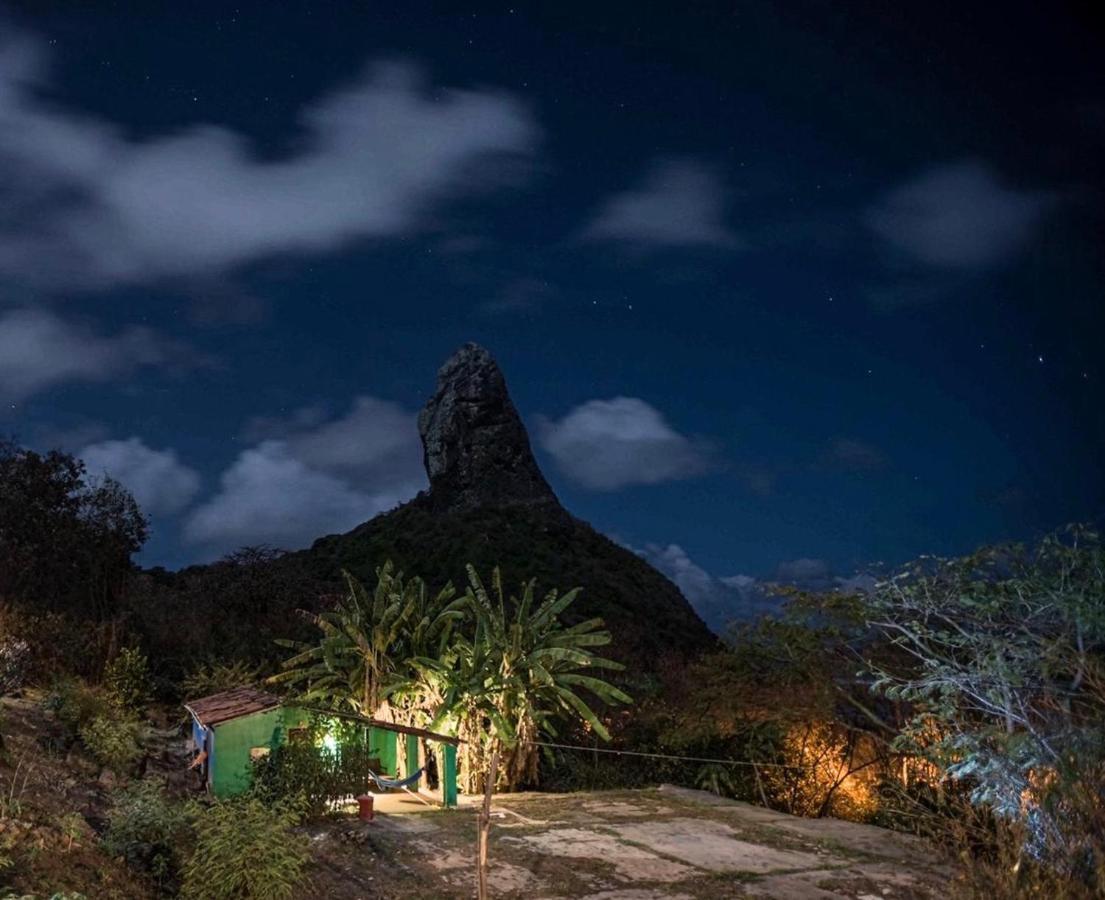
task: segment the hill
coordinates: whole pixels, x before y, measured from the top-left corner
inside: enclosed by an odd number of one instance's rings
[[[614,636],[613,656],[634,660],[634,668],[654,671],[665,657],[688,658],[715,644],[715,639],[676,586],[657,570],[564,509],[537,466],[526,431],[511,400],[501,370],[486,349],[468,343],[439,369],[436,391],[418,418],[430,488],[413,500],[346,533],[319,539],[310,549],[289,555],[288,559],[323,581],[336,577],[342,567],[371,582],[374,568],[386,559],[436,585],[448,580],[462,586],[468,561],[485,573],[498,564],[508,585],[516,585],[529,576],[537,578],[539,588],[584,588],[572,611],[577,618],[603,617]]]

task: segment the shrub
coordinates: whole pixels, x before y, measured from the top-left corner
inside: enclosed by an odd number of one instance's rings
[[[142,754],[140,741],[141,725],[129,710],[124,710],[102,693],[77,680],[66,679],[56,683],[53,691],[45,703],[46,708],[53,711],[57,719],[65,728],[68,740],[78,739],[99,763],[121,773],[130,769]]]
[[[326,812],[332,802],[363,793],[373,787],[368,775],[372,759],[361,727],[340,721],[327,724],[320,722],[313,723],[307,740],[281,743],[254,764],[253,794],[265,803],[277,803],[294,799],[301,804],[303,816],[317,816]],[[320,745],[323,732],[333,733],[338,739],[333,750]]]
[[[101,694],[80,681],[73,679],[64,679],[55,683],[53,690],[45,702],[46,708],[53,711],[59,722],[64,725],[71,737],[76,737],[82,728],[98,717],[111,718],[115,713],[109,701]]]
[[[104,839],[104,847],[111,854],[123,857],[129,865],[147,872],[163,887],[171,886],[178,880],[181,867],[186,854],[185,850],[191,839],[191,826],[184,806],[170,801],[157,781],[145,780],[113,795],[108,827]]]
[[[139,742],[140,722],[117,715],[111,716],[98,715],[80,729],[79,736],[83,744],[101,765],[112,768],[115,772],[124,772],[130,770],[142,755],[142,750]]]
[[[109,699],[122,709],[136,712],[140,711],[151,698],[151,679],[147,658],[135,648],[125,648],[107,665],[104,676],[104,685]]]
[[[254,796],[216,802],[206,807],[194,803],[191,808],[196,839],[195,847],[184,868],[181,896],[189,900],[283,900],[304,895],[299,888],[308,856],[306,840],[292,830],[299,817],[298,810],[286,805],[267,806]]]

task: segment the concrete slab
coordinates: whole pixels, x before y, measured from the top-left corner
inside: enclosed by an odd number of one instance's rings
[[[700,869],[715,872],[744,872],[758,874],[799,869],[820,868],[835,864],[846,865],[848,861],[841,857],[776,848],[741,840],[734,829],[723,823],[705,819],[676,818],[659,821],[608,825],[621,839],[641,845],[666,856],[675,858]]]
[[[696,874],[694,869],[673,860],[663,858],[644,849],[624,843],[616,837],[593,830],[578,828],[559,828],[532,835],[503,838],[503,843],[519,842],[540,853],[558,856],[602,861],[612,865],[621,878],[628,880],[674,882]]]

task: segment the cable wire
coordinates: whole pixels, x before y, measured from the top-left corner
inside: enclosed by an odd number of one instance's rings
[[[602,753],[683,761],[709,763],[738,766],[765,767],[789,769],[800,769],[813,767],[775,763],[685,756],[603,748],[534,741],[523,742],[528,745],[570,750],[577,750],[595,753]]]

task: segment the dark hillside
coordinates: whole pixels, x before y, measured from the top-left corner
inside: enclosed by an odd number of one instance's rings
[[[572,609],[577,619],[601,615],[614,636],[613,656],[634,661],[634,667],[650,671],[663,656],[690,657],[713,645],[715,640],[676,587],[657,570],[586,523],[567,514],[531,507],[479,507],[434,513],[428,497],[422,495],[404,506],[375,518],[347,534],[322,538],[309,550],[293,555],[298,563],[321,580],[335,576],[343,567],[371,583],[374,567],[387,558],[407,572],[419,574],[435,586],[449,580],[462,587],[465,582],[465,564],[471,562],[484,574],[498,563],[507,585],[515,586],[528,577],[537,577],[539,589],[583,587],[583,593]]]
[[[460,588],[466,583],[465,564],[471,562],[485,575],[497,564],[511,588],[533,576],[541,589],[582,587],[584,592],[572,609],[579,618],[602,617],[615,638],[610,654],[633,663],[635,671],[654,671],[665,656],[687,658],[715,645],[715,640],[678,588],[651,566],[565,510],[542,475],[531,452],[528,436],[511,400],[500,368],[485,349],[468,343],[440,368],[435,392],[418,417],[430,489],[403,506],[372,519],[347,534],[324,537],[306,551],[290,555],[285,561],[321,580],[335,579],[343,567],[371,583],[375,567],[389,558],[407,573],[420,575],[434,587],[450,580]]]

